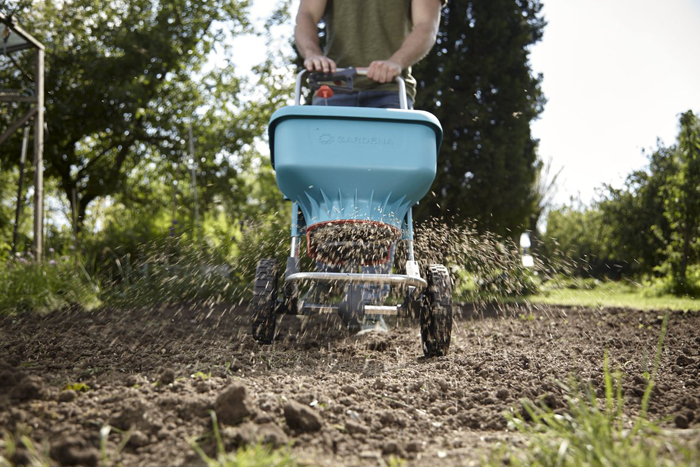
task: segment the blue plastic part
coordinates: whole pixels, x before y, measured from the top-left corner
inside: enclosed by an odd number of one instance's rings
[[[382,222],[401,229],[408,210],[426,194],[435,178],[437,157],[442,137],[442,129],[437,119],[427,112],[391,109],[311,106],[293,106],[280,109],[273,114],[269,126],[272,163],[276,171],[278,187],[284,195],[300,206],[308,227],[321,222],[345,220],[366,220]]]

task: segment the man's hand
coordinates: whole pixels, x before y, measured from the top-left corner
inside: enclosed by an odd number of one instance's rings
[[[336,70],[336,63],[328,57],[321,55],[314,54],[307,56],[304,60],[304,66],[308,71],[313,72],[315,71],[327,73],[334,73]]]
[[[395,62],[388,60],[384,60],[380,61],[373,61],[370,65],[367,72],[367,77],[379,83],[388,83],[393,81],[402,71],[401,65]]]
[[[326,7],[327,0],[301,0],[296,18],[295,35],[295,41],[298,49],[304,59],[304,67],[311,72],[315,71],[327,73],[336,72],[336,65],[334,61],[324,55],[319,45],[317,26],[322,17]]]

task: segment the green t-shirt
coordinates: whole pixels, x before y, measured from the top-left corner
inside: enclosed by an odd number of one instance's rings
[[[339,68],[358,67],[368,67],[373,60],[388,60],[400,47],[413,28],[411,13],[411,0],[328,0],[324,17],[327,33],[327,42],[324,54],[334,60]],[[398,85],[394,83],[378,83],[363,76],[356,78],[354,85],[355,89],[365,91],[382,91],[389,90],[398,91]],[[415,101],[416,85],[409,66],[402,74],[405,80],[407,91],[410,97]]]

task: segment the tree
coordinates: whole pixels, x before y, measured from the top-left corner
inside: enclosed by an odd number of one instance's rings
[[[627,177],[624,186],[618,189],[606,184],[601,191],[602,199],[595,204],[601,212],[602,220],[611,230],[610,247],[617,257],[626,262],[634,274],[654,274],[656,269],[666,260],[665,250],[670,237],[670,227],[664,212],[664,191],[668,177],[676,171],[673,156],[676,148],[665,148],[659,141],[658,148],[649,155],[649,166],[644,170],[635,171]]]
[[[612,233],[608,225],[602,221],[601,211],[595,207],[582,206],[579,201],[578,205],[571,205],[549,211],[547,215],[547,228],[546,233],[543,237],[540,251],[545,262],[555,271],[586,276],[600,277],[606,275],[611,275],[618,278],[624,270],[624,266],[616,259],[615,252],[610,249],[610,238]]]
[[[414,73],[418,80],[417,108],[429,110],[441,121],[444,131],[444,139],[438,162],[438,173],[432,189],[435,198],[419,206],[416,217],[439,216],[470,218],[478,220],[482,228],[501,234],[511,234],[528,227],[528,220],[536,207],[532,187],[537,173],[536,160],[537,141],[530,134],[530,123],[542,110],[544,100],[540,87],[541,77],[533,77],[528,61],[529,47],[541,39],[545,23],[540,14],[541,4],[538,0],[476,0],[463,2],[453,0],[444,8],[436,45],[429,55],[415,67]]]
[[[223,26],[237,34],[248,27],[244,8],[248,2],[220,0],[206,2],[138,0],[128,2],[87,0],[75,0],[70,2],[40,2],[19,12],[23,26],[51,47],[46,59],[46,100],[48,135],[45,148],[46,171],[48,176],[56,177],[77,215],[78,224],[82,225],[88,205],[97,198],[123,192],[128,173],[146,159],[158,162],[168,160],[174,167],[181,166],[186,150],[187,127],[195,114],[202,123],[197,132],[204,142],[210,140],[204,133],[217,132],[219,149],[235,155],[259,134],[259,122],[240,120],[237,95],[240,85],[228,69],[202,73],[201,69],[214,45],[224,37]],[[205,171],[235,171],[226,158],[218,161],[214,169],[214,154],[210,154]],[[0,158],[12,160],[19,151],[10,144],[1,150]],[[2,70],[7,81],[17,81],[21,78],[16,70]]]
[[[700,121],[690,110],[681,115],[679,124],[680,128],[675,159],[678,170],[668,176],[665,192],[665,216],[671,227],[671,240],[667,248],[668,260],[675,285],[682,289],[686,287],[686,277],[689,261],[693,259],[700,241]]]

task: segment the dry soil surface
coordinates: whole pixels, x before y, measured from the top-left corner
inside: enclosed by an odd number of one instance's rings
[[[664,313],[616,309],[584,309],[522,306],[499,307],[459,307],[448,357],[423,359],[417,323],[405,322],[385,334],[347,335],[334,317],[283,317],[275,345],[260,347],[250,338],[250,312],[244,307],[207,307],[191,305],[156,309],[79,311],[62,309],[46,316],[22,315],[0,319],[0,426],[15,436],[26,434],[40,450],[45,445],[55,465],[129,465],[201,465],[192,442],[212,453],[212,410],[217,414],[227,449],[259,439],[276,446],[289,445],[295,457],[311,465],[385,465],[393,457],[406,459],[407,465],[477,465],[496,443],[520,443],[518,436],[508,431],[505,413],[519,408],[519,399],[542,400],[555,410],[564,410],[565,402],[560,384],[573,377],[602,391],[604,351],[608,350],[612,368],[622,371],[627,415],[635,416],[646,384],[645,372],[651,371]],[[678,433],[697,433],[700,426],[700,314],[671,312],[657,383],[651,398],[650,417]],[[30,455],[21,448],[12,461],[21,465]]]

